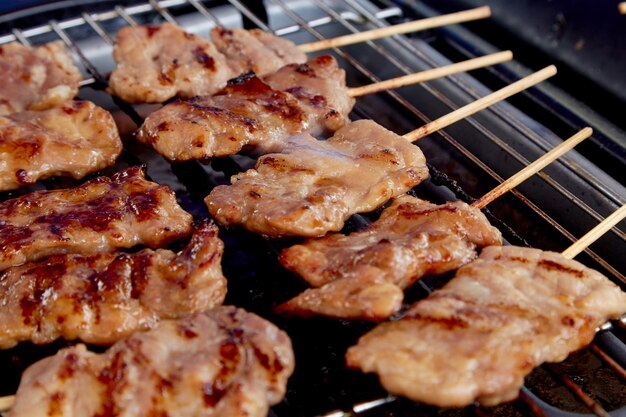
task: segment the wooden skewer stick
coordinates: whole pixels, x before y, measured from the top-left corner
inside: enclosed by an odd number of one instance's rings
[[[562,252],[563,256],[569,259],[572,259],[584,250],[623,219],[626,218],[626,204],[625,204],[609,216],[568,248]]]
[[[422,71],[412,74],[359,87],[350,88],[347,93],[352,97],[356,97],[402,87],[454,74],[501,63],[512,59],[513,55],[511,51],[503,51],[472,59],[440,67]]]
[[[626,2],[622,2],[618,4],[618,9],[621,14],[626,14]]]
[[[530,87],[535,85],[556,74],[557,70],[553,64],[545,68],[519,80],[505,87],[475,101],[460,108],[415,130],[404,135],[404,137],[413,142],[419,139],[473,114]]]
[[[12,395],[8,396],[0,397],[0,413],[3,412],[10,410],[13,405],[15,400],[15,395]]]
[[[298,45],[298,48],[305,53],[349,45],[390,36],[434,28],[447,25],[491,17],[491,9],[487,6],[477,8],[468,10],[434,17],[417,20],[400,24],[342,36],[330,39],[325,39],[305,44]]]
[[[520,184],[531,176],[535,174],[573,148],[578,144],[592,135],[593,131],[590,127],[586,127],[529,165],[517,173],[477,200],[472,203],[472,206],[481,209],[491,202]]]

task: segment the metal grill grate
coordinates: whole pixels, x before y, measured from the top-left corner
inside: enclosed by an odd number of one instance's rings
[[[300,290],[302,286],[276,264],[276,253],[281,244],[264,240],[241,231],[226,231],[223,236],[227,246],[224,267],[234,293],[226,300],[262,314],[287,329],[294,340],[299,366],[285,401],[271,412],[275,416],[317,415],[337,408],[352,411],[329,414],[335,417],[349,415],[496,415],[565,416],[569,410],[582,411],[580,406],[601,417],[626,414],[626,349],[625,323],[603,329],[590,348],[577,355],[586,358],[583,366],[578,370],[574,359],[558,365],[545,365],[533,374],[516,402],[489,410],[479,406],[457,411],[440,410],[385,396],[373,378],[337,368],[343,367],[341,358],[346,348],[372,325],[317,319],[298,321],[272,316],[271,306]],[[107,76],[113,65],[110,55],[115,31],[124,25],[169,22],[203,34],[213,25],[258,27],[301,43],[387,25],[392,21],[408,19],[406,8],[361,0],[347,0],[339,4],[328,0],[274,0],[265,2],[269,23],[255,11],[261,3],[232,0],[221,2],[194,0],[151,0],[146,3],[118,6],[103,12],[93,12],[86,8],[73,17],[32,27],[9,28],[0,38],[0,44],[15,41],[32,45],[60,38],[70,47],[86,73],[79,95],[111,110],[124,133],[130,134],[154,106],[132,106],[106,94]],[[434,179],[417,189],[416,193],[442,199],[477,197],[560,141],[557,136],[536,117],[550,103],[550,88],[538,88],[513,104],[503,103],[419,142],[430,162]],[[494,220],[509,231],[509,239],[519,244],[520,235],[538,247],[560,250],[626,201],[623,185],[577,153],[565,157],[524,186],[493,206]],[[474,99],[525,71],[519,63],[478,72],[482,83],[472,76],[464,74],[359,100],[353,114],[355,118],[372,118],[399,133],[411,130],[433,118]],[[460,44],[464,29],[455,28],[408,37],[402,36],[333,50],[347,72],[349,86],[363,84],[448,63],[451,54],[481,55],[485,44]],[[120,166],[146,163],[152,178],[175,189],[182,205],[196,217],[208,216],[201,200],[211,188],[251,163],[247,158],[235,157],[213,161],[209,166],[193,162],[170,165],[150,151],[128,141]],[[585,263],[601,269],[626,289],[625,265],[622,256],[626,234],[616,228],[586,254]],[[46,353],[33,347],[0,354],[0,361],[17,375],[2,388],[11,394],[23,366]],[[602,406],[595,391],[590,394],[585,378],[594,379],[592,373],[612,373],[610,389],[618,393],[602,401],[616,409],[609,413]],[[419,299],[441,285],[440,281],[425,279],[411,290],[408,298]],[[68,185],[68,180],[52,179],[43,185],[52,188]],[[33,187],[0,195],[1,200],[30,191]],[[576,131],[576,121],[572,120],[558,129]],[[538,231],[523,228],[527,216]],[[545,397],[556,399],[553,405],[546,404]],[[250,258],[241,265],[241,256]],[[253,268],[267,269],[264,274]],[[570,390],[570,396],[559,391]]]

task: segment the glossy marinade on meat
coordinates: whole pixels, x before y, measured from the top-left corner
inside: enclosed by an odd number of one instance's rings
[[[40,262],[13,267],[0,273],[0,348],[9,348],[24,340],[38,344],[49,343],[60,337],[69,340],[78,339],[91,344],[111,344],[138,331],[153,327],[159,320],[181,318],[187,315],[209,310],[222,304],[226,293],[226,281],[222,273],[221,264],[223,247],[216,225],[208,223],[198,227],[186,248],[177,254],[165,249],[144,249],[136,253],[108,252],[91,255],[57,255]]]
[[[403,138],[369,120],[361,120],[349,124],[339,130],[328,140],[318,140],[309,135],[303,134],[292,137],[279,153],[266,154],[258,159],[255,168],[231,177],[231,185],[222,185],[214,188],[205,200],[210,212],[219,223],[226,225],[241,225],[250,231],[268,236],[295,236],[318,237],[327,232],[341,230],[345,221],[353,214],[375,210],[391,198],[401,195],[427,178],[428,174],[425,159],[420,149]]]
[[[283,67],[276,72],[261,79],[253,74],[246,74],[229,81],[227,86],[215,95],[201,96],[168,104],[148,116],[135,136],[139,141],[153,148],[168,159],[174,161],[211,158],[235,154],[243,150],[257,155],[279,150],[295,134],[306,132],[316,135],[326,132],[332,133],[347,123],[354,101],[349,95],[345,83],[345,73],[331,56],[325,55],[311,60],[304,64],[292,64]]]
[[[88,101],[70,101],[47,110],[39,111],[24,111],[0,117],[0,153],[2,160],[0,167],[0,191],[13,189],[25,185],[31,184],[41,179],[59,175],[64,175],[79,179],[88,174],[113,164],[122,150],[122,143],[115,123],[110,113]]]
[[[91,254],[109,251],[119,248],[128,248],[140,244],[152,247],[160,247],[190,234],[192,217],[179,206],[171,189],[146,180],[141,167],[133,167],[109,177],[100,177],[75,188],[44,191],[38,191],[0,203],[0,270],[13,266],[42,259],[48,256],[71,253]]]
[[[542,363],[562,361],[571,353],[591,343],[597,328],[607,321],[626,313],[626,294],[602,274],[557,253],[511,246],[491,246],[484,249],[477,260],[461,268],[450,282],[427,298],[416,303],[401,319],[380,324],[347,351],[347,365],[378,375],[383,386],[391,393],[441,407],[462,407],[477,402],[489,406],[517,398],[525,376]]]
[[[61,350],[55,355],[37,362],[26,370],[17,392],[15,404],[6,416],[17,417],[62,415],[67,417],[123,415],[128,417],[169,416],[187,417],[205,415],[220,417],[266,417],[270,406],[281,401],[285,394],[287,381],[294,368],[294,356],[290,340],[286,334],[271,323],[255,315],[233,307],[220,307],[175,321],[162,321],[152,330],[137,333],[117,343],[103,354],[88,352],[83,344]]]
[[[26,110],[42,110],[55,106],[72,99],[77,94],[82,76],[75,64],[69,51],[61,41],[55,41],[50,43],[33,47],[25,46],[15,42],[0,46],[0,74],[2,78],[0,85],[0,115],[5,115]]]
[[[479,210],[461,202],[450,202],[438,205],[406,195],[397,198],[381,214],[380,218],[365,229],[348,235],[330,234],[318,239],[312,239],[286,249],[280,255],[280,263],[288,269],[297,273],[313,287],[280,306],[278,311],[305,316],[318,314],[341,318],[380,320],[398,312],[402,306],[403,290],[425,275],[440,274],[455,270],[477,257],[476,248],[502,244],[502,235]]]

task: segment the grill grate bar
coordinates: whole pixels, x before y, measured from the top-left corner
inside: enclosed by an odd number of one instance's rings
[[[94,18],[90,14],[85,12],[81,15],[85,21],[104,41],[110,45],[114,45],[114,40]]]
[[[15,40],[16,40],[22,44],[27,46],[31,46],[31,43],[23,33],[23,32],[16,28],[15,27],[12,31],[13,35],[15,36]]]
[[[619,374],[622,379],[626,380],[626,370],[616,361],[608,354],[596,344],[591,344],[591,350],[601,359],[612,368],[615,372]]]
[[[138,22],[130,15],[126,9],[120,6],[115,6],[115,11],[117,12],[118,16],[122,17],[129,25],[133,26],[137,26]]]
[[[564,385],[579,399],[583,402],[588,409],[599,417],[610,417],[610,414],[599,404],[590,397],[576,384],[566,375],[559,369],[557,365],[551,364],[544,365],[555,375],[559,378]]]
[[[252,21],[256,26],[265,31],[272,32],[274,31],[268,26],[261,20],[246,6],[238,0],[228,0],[230,4],[231,4],[244,15]]]
[[[200,13],[214,24],[214,25],[219,26],[220,24],[219,20],[211,13],[210,13],[208,9],[197,0],[188,0],[189,3]]]
[[[543,410],[526,392],[527,388],[523,387],[522,388],[519,395],[517,407],[520,408],[526,408],[536,417],[548,417]],[[523,405],[525,407],[520,407]]]
[[[153,10],[163,17],[163,19],[167,22],[175,25],[179,25],[178,23],[171,13],[162,7],[158,4],[158,1],[154,0],[149,0],[149,3]]]

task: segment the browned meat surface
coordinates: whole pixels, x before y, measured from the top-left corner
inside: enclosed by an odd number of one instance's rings
[[[0,190],[8,190],[36,182],[39,179],[57,175],[67,175],[78,179],[114,163],[123,148],[115,122],[109,112],[87,101],[72,101],[45,111],[25,111],[0,117]]]
[[[477,247],[502,244],[501,233],[491,225],[481,211],[462,202],[453,202],[437,205],[404,194],[382,212],[380,218],[366,229],[347,236],[340,234],[331,234],[285,249],[279,257],[282,265],[300,275],[315,288],[308,290],[279,307],[280,311],[301,315],[319,314],[343,318],[382,319],[399,311],[402,305],[403,290],[425,275],[440,274],[457,269],[475,258]]]
[[[29,340],[37,344],[49,343],[60,337],[70,340],[79,339],[92,344],[111,344],[137,331],[153,327],[158,320],[180,318],[190,314],[206,311],[221,304],[226,294],[226,281],[221,271],[222,242],[217,236],[218,231],[215,225],[204,224],[195,232],[188,246],[179,255],[164,249],[145,249],[136,253],[109,252],[93,255],[58,255],[41,262],[12,267],[0,274],[0,348],[9,348],[20,342]]]
[[[272,324],[255,315],[233,307],[219,307],[214,310],[175,321],[162,321],[152,330],[138,333],[115,344],[103,354],[91,353],[82,345],[63,349],[53,356],[39,361],[26,370],[17,393],[16,403],[6,417],[54,416],[87,417],[122,415],[128,417],[168,416],[187,417],[203,416],[226,417],[266,417],[270,405],[280,402],[285,393],[287,380],[294,368],[294,357],[289,337]]]
[[[11,43],[0,46],[0,75],[2,79],[0,86],[0,115],[4,115],[25,110],[43,110],[60,104],[73,98],[77,93],[82,77],[74,62],[70,53],[60,40],[43,45],[34,47],[24,46],[16,42]]]
[[[217,27],[211,30],[211,38],[217,48],[226,58],[234,74],[238,75],[252,70],[259,76],[269,74],[288,64],[295,63],[304,63],[307,59],[305,54],[295,45],[289,41],[257,29],[248,30],[240,29],[228,29],[221,27]]]
[[[233,155],[241,150],[251,150],[258,154],[274,151],[284,146],[290,136],[302,132],[320,133],[324,131],[333,132],[346,123],[354,101],[347,93],[345,85],[345,74],[331,56],[321,56],[305,64],[285,67],[267,79],[278,87],[273,88],[252,74],[244,75],[230,81],[227,87],[214,96],[195,97],[187,101],[176,101],[149,115],[136,135],[139,141],[152,147],[167,158],[176,161]]]
[[[592,342],[596,328],[611,318],[616,318],[626,312],[626,294],[601,274],[556,253],[510,246],[501,247],[493,246],[484,249],[477,260],[461,268],[449,283],[426,299],[415,304],[402,319],[382,324],[361,338],[356,346],[349,348],[347,355],[348,365],[378,375],[383,386],[391,393],[408,397],[414,400],[443,407],[461,407],[477,401],[485,405],[492,405],[516,398],[525,376],[535,367],[544,362],[556,362],[564,360],[568,354]]]
[[[320,236],[329,231],[341,230],[345,220],[352,214],[374,210],[389,199],[402,194],[429,176],[424,157],[419,148],[401,137],[368,120],[360,120],[352,123],[341,129],[331,138],[323,142],[305,134],[293,137],[280,153],[267,154],[259,158],[255,168],[231,177],[232,185],[215,187],[205,200],[211,213],[222,225],[242,225],[248,230],[268,236]]]
[[[111,92],[126,101],[133,103],[156,103],[165,101],[176,96],[188,98],[198,95],[212,94],[225,86],[227,80],[239,74],[233,73],[222,54],[218,52],[212,43],[196,35],[190,34],[173,24],[165,23],[159,26],[142,26],[124,27],[118,32],[113,55],[118,66],[112,73],[109,81]]]
[[[315,136],[323,132],[334,132],[349,122],[348,116],[354,105],[355,100],[350,95],[345,82],[345,71],[341,69],[333,56],[329,55],[321,55],[302,64],[293,64],[287,65],[274,72],[263,77],[264,81],[276,90],[288,92],[298,99],[308,113],[313,113],[315,122],[305,130]]]
[[[176,202],[174,193],[167,187],[145,180],[142,168],[134,167],[118,173],[111,178],[101,177],[88,182],[77,188],[35,192],[0,203],[0,270],[13,266],[42,259],[48,256],[70,253],[92,254],[141,244],[151,247],[159,247],[189,234],[191,230],[191,215],[185,212]]]

